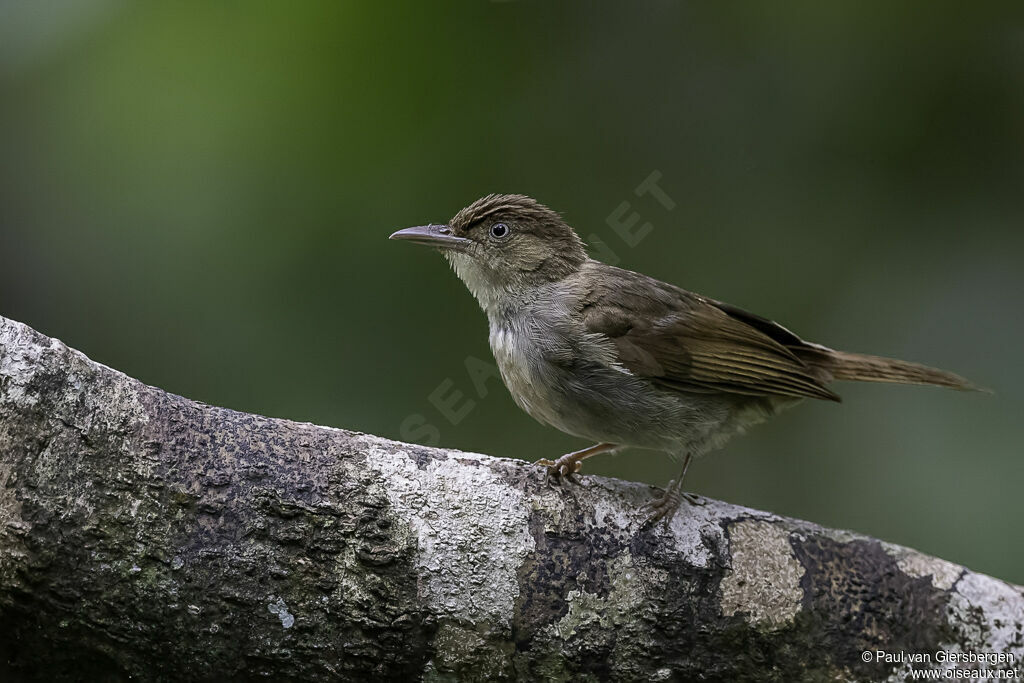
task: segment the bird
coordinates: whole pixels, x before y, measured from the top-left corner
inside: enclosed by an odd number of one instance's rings
[[[536,420],[571,435],[592,441],[595,445],[555,458],[538,460],[550,483],[576,483],[584,459],[629,448],[660,450],[682,462],[681,471],[647,507],[647,523],[670,522],[684,500],[700,505],[703,499],[682,489],[691,461],[724,445],[729,439],[808,398],[834,402],[842,400],[829,385],[840,380],[932,385],[967,391],[981,389],[959,375],[911,362],[836,350],[805,340],[769,319],[636,272],[609,265],[589,257],[584,242],[558,212],[523,194],[488,194],[460,210],[449,222],[401,229],[389,237],[439,249],[488,317],[490,347],[502,378],[515,403]]]

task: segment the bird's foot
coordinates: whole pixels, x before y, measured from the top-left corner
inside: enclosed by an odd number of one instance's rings
[[[663,520],[667,527],[682,504],[683,496],[676,486],[673,480],[666,488],[662,495],[643,506],[642,510],[648,514],[644,524],[645,528],[652,526]]]
[[[570,483],[579,485],[581,483],[575,475],[582,469],[582,462],[578,459],[571,456],[576,454],[569,454],[560,457],[556,460],[542,459],[538,460],[535,464],[546,467],[545,484],[560,486],[563,481]]]
[[[679,486],[674,479],[665,489],[662,495],[643,506],[642,510],[649,513],[643,527],[649,527],[663,521],[668,527],[684,500],[692,505],[699,506],[706,504],[705,500],[697,495],[681,491]]]
[[[697,506],[702,506],[707,504],[707,500],[703,497],[695,494],[684,492],[681,495],[686,501],[692,505]]]

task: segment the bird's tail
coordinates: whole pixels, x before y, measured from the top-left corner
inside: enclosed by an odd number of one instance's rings
[[[838,351],[815,346],[798,355],[807,356],[806,360],[830,373],[835,380],[844,380],[941,386],[964,391],[990,391],[956,374],[916,363],[882,357]]]

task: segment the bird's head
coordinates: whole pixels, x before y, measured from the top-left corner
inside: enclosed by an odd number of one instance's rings
[[[557,281],[578,270],[587,258],[583,242],[556,212],[527,196],[491,194],[480,199],[458,212],[448,224],[413,227],[395,232],[391,237],[438,248],[442,251],[456,272],[486,310],[507,296],[527,292],[534,286]]]

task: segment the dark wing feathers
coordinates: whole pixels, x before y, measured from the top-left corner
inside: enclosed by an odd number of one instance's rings
[[[648,378],[663,386],[686,392],[721,392],[755,396],[774,395],[818,398],[838,401],[839,397],[826,387],[820,377],[793,352],[806,344],[797,336],[772,322],[728,305],[706,299],[645,276],[590,261],[586,267],[601,269],[597,277],[586,279],[592,288],[583,301],[581,311],[587,331],[605,335],[615,344],[620,364],[634,374]]]
[[[803,347],[807,344],[799,337],[781,325],[775,322],[730,304],[709,299],[705,299],[706,302],[723,311],[731,317],[746,323],[758,330],[780,344],[787,346]]]

